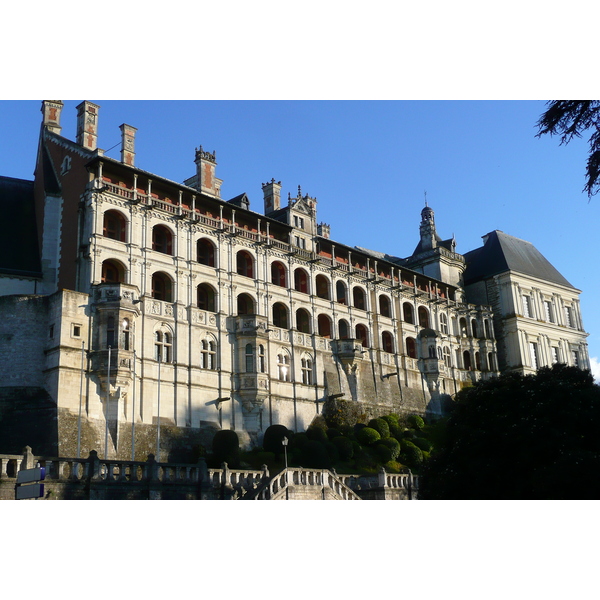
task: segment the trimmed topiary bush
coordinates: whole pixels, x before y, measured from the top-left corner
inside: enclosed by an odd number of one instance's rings
[[[380,442],[375,446],[375,450],[378,458],[381,463],[386,463],[392,459],[392,452],[390,448],[386,445]]]
[[[315,440],[309,440],[304,445],[302,449],[302,455],[300,460],[303,467],[314,468],[330,468],[330,460],[326,445],[322,442]]]
[[[425,423],[422,417],[418,415],[409,415],[407,418],[407,422],[410,427],[420,432],[424,427]]]
[[[381,439],[380,433],[376,430],[370,427],[365,427],[360,429],[356,435],[358,441],[362,444],[367,446],[373,444]]]
[[[309,438],[305,432],[302,432],[294,434],[290,441],[290,448],[297,448],[301,449],[308,440]]]
[[[284,437],[287,437],[289,441],[293,436],[293,432],[291,432],[284,426],[279,424],[275,424],[268,427],[264,433],[263,442],[263,447],[265,451],[274,453],[276,457],[283,454],[283,448],[282,441]]]
[[[343,434],[337,429],[333,428],[329,428],[326,432],[327,436],[329,440],[333,440],[334,438],[339,436]]]
[[[399,457],[401,450],[401,445],[394,437],[390,437],[382,440],[381,439],[381,443],[387,446],[390,450],[391,454],[391,458],[387,460],[395,460]]]
[[[380,418],[377,418],[369,420],[368,427],[374,429],[379,433],[381,438],[384,439],[390,436],[390,429],[388,423],[384,419]]]
[[[423,463],[423,454],[420,448],[419,448],[411,441],[406,439],[401,441],[401,452],[399,456],[400,461],[410,467],[417,468]]]
[[[212,447],[213,459],[219,464],[223,462],[228,463],[228,466],[237,466],[239,462],[240,451],[239,446],[239,439],[237,433],[232,430],[220,430],[216,432],[212,442]]]
[[[326,431],[322,428],[317,426],[311,425],[306,429],[306,434],[309,440],[324,442],[328,442],[328,437]]]
[[[424,452],[429,452],[431,451],[432,445],[430,441],[425,438],[420,437],[416,437],[411,441]]]
[[[396,440],[400,441],[404,436],[404,429],[402,426],[398,425],[390,425],[390,433]]]
[[[381,419],[385,420],[390,428],[390,434],[391,432],[392,426],[399,426],[398,417],[396,414],[392,413],[392,414],[382,416]]]
[[[340,459],[343,461],[347,461],[351,459],[354,455],[354,446],[352,441],[347,438],[342,436],[334,437],[332,441],[336,447],[338,451]]]

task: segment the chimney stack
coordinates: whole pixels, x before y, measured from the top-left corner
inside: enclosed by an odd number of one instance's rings
[[[202,146],[196,150],[195,162],[197,166],[196,187],[200,192],[220,198],[220,188],[223,181],[215,177],[216,169],[216,152],[211,153],[203,150]]]
[[[62,101],[54,101],[44,100],[42,104],[41,110],[43,114],[43,125],[50,131],[59,135],[61,134],[60,118],[62,109],[64,105]]]
[[[125,164],[133,167],[135,160],[135,135],[138,130],[134,127],[123,123],[120,127],[122,135],[121,154],[121,162]]]
[[[281,200],[280,196],[281,190],[281,181],[277,182],[276,183],[274,177],[270,182],[263,184],[262,188],[264,196],[264,211],[265,215],[269,215],[271,213],[280,209],[281,207]]]
[[[97,149],[98,121],[98,116],[99,106],[87,101],[85,101],[77,106],[77,133],[76,142],[88,150],[93,151]]]

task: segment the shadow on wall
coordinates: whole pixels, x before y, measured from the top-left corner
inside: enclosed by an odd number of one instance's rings
[[[38,456],[58,456],[58,415],[56,406],[46,391],[40,388],[32,388],[20,387],[18,388],[0,388],[0,452],[8,454],[20,454],[25,446],[35,447]]]

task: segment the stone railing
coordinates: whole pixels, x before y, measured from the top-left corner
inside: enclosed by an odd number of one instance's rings
[[[271,478],[268,484],[263,484],[262,488],[254,499],[261,500],[275,500],[289,498],[290,489],[317,488],[317,493],[320,497],[321,490],[329,488],[339,499],[348,500],[360,500],[359,496],[336,475],[328,470],[324,470],[297,468],[289,468],[283,470]],[[296,492],[291,497],[298,497]]]
[[[323,499],[327,497],[341,500],[416,498],[418,490],[418,477],[409,472],[397,474],[386,473],[383,469],[376,475],[339,474],[323,469],[287,468],[271,477],[266,466],[259,470],[231,470],[225,462],[220,469],[208,468],[203,458],[196,464],[157,463],[151,453],[146,461],[104,460],[99,458],[96,451],[91,451],[87,458],[53,458],[33,455],[31,448],[26,447],[22,455],[0,454],[0,499],[13,499],[18,471],[40,466],[46,469],[45,486],[53,499],[71,498],[76,499],[252,499],[263,500],[290,499]]]

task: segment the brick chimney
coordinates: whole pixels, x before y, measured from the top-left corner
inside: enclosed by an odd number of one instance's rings
[[[43,125],[50,131],[59,135],[61,134],[60,118],[62,109],[64,105],[62,101],[56,101],[44,100],[42,104],[41,110],[43,114]]]
[[[97,149],[98,121],[98,116],[99,106],[87,101],[85,101],[77,106],[77,133],[76,142],[80,145],[89,150],[93,151]]]
[[[200,192],[213,196],[220,197],[220,188],[223,181],[215,177],[216,169],[216,153],[205,152],[201,146],[196,152],[195,162],[197,166],[196,187]]]
[[[120,127],[122,135],[121,154],[121,162],[125,164],[133,167],[135,160],[135,135],[138,130],[134,127],[123,123]]]
[[[265,215],[269,215],[271,213],[280,209],[281,207],[281,200],[280,196],[281,190],[281,181],[277,182],[276,183],[274,177],[270,182],[263,184],[262,188],[264,196],[264,211]]]

